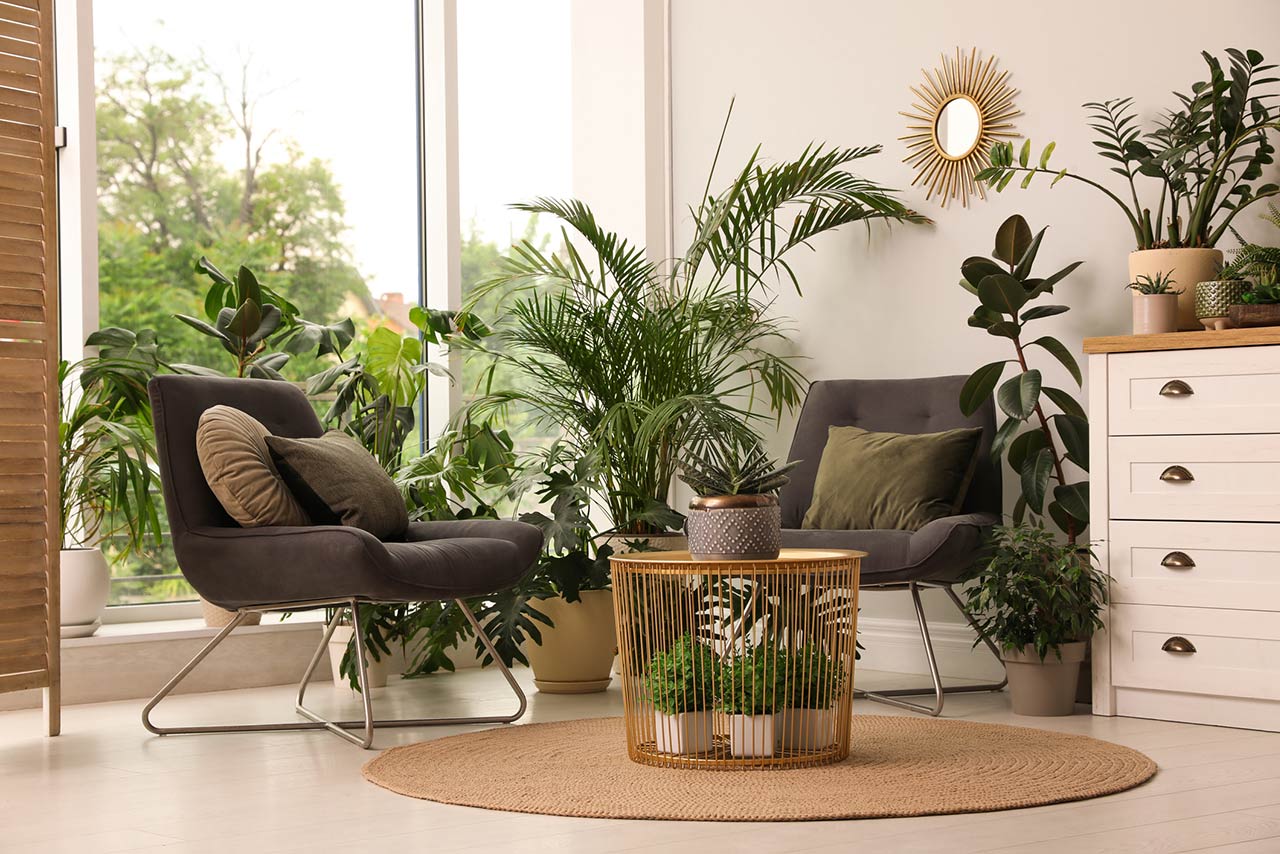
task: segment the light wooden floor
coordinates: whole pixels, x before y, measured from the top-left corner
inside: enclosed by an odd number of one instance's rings
[[[71,707],[64,712],[64,734],[56,739],[41,738],[37,711],[0,713],[0,850],[7,854],[122,851],[225,852],[576,851],[770,852],[874,850],[878,852],[1170,852],[1179,851],[1280,852],[1280,734],[1083,715],[1056,719],[1019,719],[1008,710],[1007,695],[959,695],[948,700],[947,717],[1034,726],[1088,734],[1143,750],[1162,766],[1156,778],[1139,789],[1087,802],[1000,813],[844,822],[745,824],[610,821],[511,814],[447,806],[400,797],[362,781],[358,768],[372,756],[324,732],[152,737],[139,724],[140,700]],[[391,686],[376,697],[384,714],[501,711],[510,706],[497,673],[474,671]],[[174,697],[160,708],[159,721],[288,720],[292,690],[271,688]],[[560,697],[531,693],[529,722],[619,713],[620,697],[616,689],[602,695]],[[461,727],[430,730],[381,730],[376,745],[385,747],[455,732]],[[314,690],[315,706],[357,711],[349,695],[322,684]],[[859,685],[888,687],[903,677],[860,672]],[[859,702],[858,713],[894,714],[891,708]]]

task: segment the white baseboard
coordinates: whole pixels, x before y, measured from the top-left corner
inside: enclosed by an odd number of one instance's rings
[[[914,619],[864,617],[858,618],[859,640],[863,647],[857,667],[878,671],[924,674],[927,682],[928,665],[918,625]],[[933,647],[941,674],[946,677],[983,681],[999,681],[1003,676],[1003,667],[983,644],[974,649],[975,632],[966,624],[934,620],[928,624]]]

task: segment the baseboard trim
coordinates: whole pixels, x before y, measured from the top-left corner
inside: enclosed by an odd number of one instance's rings
[[[921,674],[927,677],[928,665],[918,625],[914,619],[859,617],[859,640],[863,647],[858,666],[877,671]],[[984,645],[974,646],[976,634],[967,624],[936,621],[929,622],[930,635],[942,677],[981,681],[999,681],[1003,676],[1003,667]]]

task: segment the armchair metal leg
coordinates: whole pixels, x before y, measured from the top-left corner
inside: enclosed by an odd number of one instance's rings
[[[326,626],[323,636],[302,677],[295,702],[295,711],[307,720],[283,723],[171,727],[159,727],[150,721],[151,711],[253,611],[270,609],[244,609],[161,689],[142,710],[142,723],[147,730],[156,735],[325,729],[365,749],[371,748],[375,728],[496,723],[510,723],[520,718],[527,709],[527,699],[518,682],[501,660],[491,642],[464,601],[455,599],[519,701],[517,710],[513,714],[457,717],[378,720],[374,718],[363,635],[359,632],[354,633],[363,710],[363,720],[336,721],[326,720],[303,705],[307,686],[324,655],[328,642],[346,610],[351,613],[353,625],[357,625],[362,602],[353,599],[340,602],[305,603],[311,605],[339,605],[338,611]]]
[[[920,586],[939,587],[945,590],[949,597],[997,660],[1001,660],[998,648],[980,629],[965,609],[963,603],[950,585],[909,582],[908,587],[911,594],[931,676],[932,687],[891,689],[877,692],[855,690],[855,696],[933,716],[939,716],[943,710],[946,694],[1001,691],[1007,685],[1007,677],[998,683],[985,683],[943,687],[934,649],[931,640],[919,590]],[[929,706],[897,698],[930,693],[934,694],[934,704]]]

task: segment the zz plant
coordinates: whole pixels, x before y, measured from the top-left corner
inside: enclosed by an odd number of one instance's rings
[[[1044,385],[1042,372],[1030,364],[1029,357],[1038,351],[1050,355],[1063,365],[1079,387],[1083,376],[1073,355],[1059,340],[1047,335],[1028,340],[1027,326],[1035,321],[1065,313],[1069,307],[1058,304],[1029,305],[1047,295],[1083,262],[1076,261],[1045,278],[1033,277],[1032,268],[1047,228],[1034,234],[1023,217],[1014,214],[998,229],[992,258],[972,257],[963,262],[961,286],[978,297],[979,304],[967,323],[1010,342],[1014,357],[983,365],[970,376],[961,391],[960,406],[965,415],[973,414],[997,388],[997,402],[1005,417],[993,439],[991,452],[996,461],[1004,457],[1021,479],[1021,494],[1014,506],[1013,520],[1019,524],[1027,513],[1048,518],[1066,534],[1069,543],[1075,543],[1088,523],[1088,481],[1071,481],[1065,464],[1069,462],[1088,472],[1088,423],[1084,410],[1069,391]],[[1014,365],[1014,373],[1004,380],[1009,365]]]

